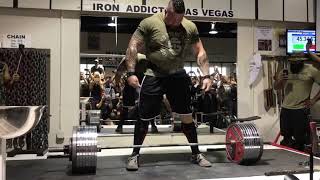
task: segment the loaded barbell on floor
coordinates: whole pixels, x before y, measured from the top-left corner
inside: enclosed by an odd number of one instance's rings
[[[226,155],[229,160],[236,163],[241,164],[248,165],[253,164],[260,160],[263,153],[263,141],[259,134],[255,125],[251,123],[233,123],[227,128],[226,135],[226,143],[197,143],[175,144],[144,145],[137,145],[123,146],[113,147],[115,146],[98,147],[98,143],[97,139],[98,135],[96,126],[77,126],[73,127],[72,137],[70,139],[70,144],[63,147],[65,148],[49,148],[49,152],[64,152],[65,156],[69,157],[69,160],[72,161],[72,173],[95,173],[97,164],[97,153],[104,149],[137,148],[165,147],[176,146],[195,146],[222,145],[226,145]],[[246,119],[241,119],[244,121],[258,119],[256,118],[248,118]]]
[[[106,120],[100,119],[101,115],[101,111],[99,110],[89,110],[87,111],[88,117],[80,120],[80,124],[84,123],[83,125],[85,124],[91,126],[95,126],[97,127],[97,131],[100,132],[101,130],[101,123],[104,122],[118,122],[121,120],[114,120],[110,119]],[[175,132],[181,131],[181,121],[179,115],[178,115],[174,113],[172,119],[171,117],[172,123],[172,130]],[[217,112],[209,113],[200,113],[202,117],[203,116],[210,116],[221,115],[225,113],[226,112],[218,111]],[[256,116],[252,116],[254,117],[246,118],[242,121],[250,121],[255,120],[261,118]],[[133,122],[138,121],[134,119],[132,120],[124,120],[127,122]],[[241,121],[243,120],[238,119],[235,120],[243,122]],[[201,117],[201,121],[202,123],[202,119]]]

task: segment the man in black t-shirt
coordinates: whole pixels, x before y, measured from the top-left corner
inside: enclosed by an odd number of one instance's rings
[[[102,65],[99,64],[99,59],[95,59],[94,62],[95,60],[95,64],[92,68],[91,66],[91,70],[90,73],[91,71],[91,76],[93,76],[94,72],[98,71],[101,75],[103,74],[104,76],[104,70],[102,66]]]

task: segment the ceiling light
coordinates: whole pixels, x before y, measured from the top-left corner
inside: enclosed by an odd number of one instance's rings
[[[111,18],[111,22],[107,24],[107,26],[112,27],[116,27],[117,25],[117,17],[112,16]]]
[[[215,22],[212,22],[211,25],[211,30],[215,29]]]
[[[217,34],[218,32],[215,28],[215,24],[217,23],[213,22],[211,24],[211,31],[210,29],[209,34]]]
[[[114,27],[118,25],[117,24],[113,22],[111,23],[106,24],[110,27]]]
[[[209,30],[209,34],[217,34],[219,32],[215,30],[211,30],[210,32]]]

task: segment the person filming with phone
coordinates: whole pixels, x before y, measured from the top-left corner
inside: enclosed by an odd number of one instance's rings
[[[284,90],[284,97],[281,109],[280,120],[280,132],[284,139],[279,144],[296,149],[304,152],[305,147],[309,142],[309,121],[308,117],[310,113],[310,108],[319,100],[320,96],[320,90],[314,97],[310,97],[313,84],[315,83],[320,84],[320,71],[313,66],[314,65],[304,63],[301,59],[297,58],[289,60],[289,67],[287,70],[286,68],[277,73],[276,78],[275,84],[274,86],[275,90]],[[307,48],[308,51],[311,48]]]

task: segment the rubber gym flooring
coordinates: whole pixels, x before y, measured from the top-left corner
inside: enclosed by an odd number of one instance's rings
[[[224,151],[205,152],[205,156],[214,164],[211,168],[203,168],[189,162],[190,153],[162,154],[143,154],[140,159],[141,165],[139,170],[134,172],[125,171],[125,163],[128,156],[112,156],[98,157],[97,173],[94,175],[71,175],[70,170],[71,163],[66,159],[26,160],[28,161],[7,161],[7,180],[85,180],[89,179],[96,180],[118,180],[122,179],[139,180],[155,180],[159,179],[174,180],[179,179],[183,180],[190,179],[201,179],[224,178],[238,177],[259,176],[263,176],[265,172],[284,170],[308,170],[304,166],[302,162],[308,161],[308,157],[303,155],[279,149],[265,150],[261,160],[256,165],[250,166],[243,166],[232,163],[227,160]],[[320,165],[320,161],[315,159],[315,166]]]

